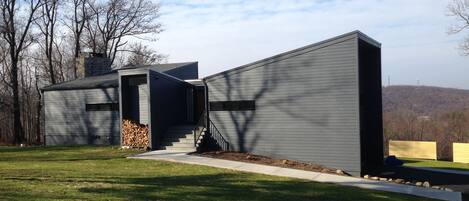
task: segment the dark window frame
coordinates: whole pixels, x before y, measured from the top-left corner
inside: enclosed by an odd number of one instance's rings
[[[140,85],[147,84],[147,77],[145,76],[132,76],[128,78],[128,82],[129,86],[136,86]]]
[[[85,106],[85,110],[88,111],[119,111],[119,103],[96,103],[94,104],[86,104]]]
[[[210,104],[210,111],[251,111],[256,110],[256,107],[255,100],[238,100],[236,101],[212,101],[208,104]]]

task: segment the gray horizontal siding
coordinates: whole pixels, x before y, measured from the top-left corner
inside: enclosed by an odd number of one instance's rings
[[[105,89],[64,90],[56,91],[44,91],[44,98],[45,124],[46,145],[71,145],[94,144],[118,144],[120,140],[119,128],[120,124],[118,120],[119,116],[118,111],[86,111],[86,104],[107,103],[118,102],[118,93],[116,88],[109,88]]]
[[[149,118],[148,109],[148,99],[149,101],[148,92],[148,85],[146,84],[141,84],[143,85],[138,85],[138,91],[139,97],[138,95],[139,113],[139,119],[141,124],[148,124],[148,116]]]
[[[210,111],[210,117],[218,129],[228,140],[235,150],[239,150],[268,155],[280,158],[286,158],[317,163],[331,167],[343,169],[355,174],[360,174],[359,101],[358,96],[357,37],[350,37],[345,40],[341,38],[336,41],[332,41],[320,48],[312,47],[310,51],[306,49],[302,50],[302,54],[292,53],[293,57],[283,56],[278,61],[273,58],[263,64],[255,63],[260,67],[226,73],[221,76],[215,76],[206,80],[208,88],[210,101],[245,100],[256,100],[256,111]]]

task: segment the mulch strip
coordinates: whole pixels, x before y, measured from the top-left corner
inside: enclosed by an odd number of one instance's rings
[[[295,161],[291,160],[283,159],[274,159],[270,157],[252,154],[250,153],[230,152],[214,151],[209,152],[195,153],[192,154],[207,157],[221,159],[259,164],[266,165],[303,170],[333,174],[341,175],[345,175],[346,173],[339,174],[337,169],[334,169],[315,164]]]

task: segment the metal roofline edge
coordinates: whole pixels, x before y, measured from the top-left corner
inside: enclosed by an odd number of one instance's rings
[[[380,43],[364,34],[358,30],[350,32],[340,35],[324,40],[308,45],[295,49],[288,51],[250,63],[240,66],[227,70],[214,74],[207,76],[202,80],[208,81],[220,76],[241,71],[247,68],[251,67],[255,68],[254,66],[262,63],[271,60],[284,57],[288,57],[288,56],[305,50],[310,49],[317,47],[319,48],[322,45],[336,41],[340,42],[339,39],[346,39],[354,37],[359,38],[373,45],[380,47],[381,45]]]
[[[117,88],[120,86],[98,86],[94,87],[74,87],[66,88],[50,89],[41,89],[39,90],[43,92],[52,91],[57,91],[74,90],[80,90],[97,89],[104,89],[113,88]]]
[[[381,48],[381,46],[382,44],[374,39],[370,37],[362,32],[358,30],[354,31],[357,33],[358,37],[366,42],[379,48]]]

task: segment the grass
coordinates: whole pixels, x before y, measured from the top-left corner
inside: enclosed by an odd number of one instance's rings
[[[138,152],[130,150],[120,150],[114,147],[68,147],[24,148],[0,147],[0,200],[280,200],[395,200],[399,201],[410,200],[429,200],[427,199],[400,194],[368,190],[280,177],[275,177],[201,166],[155,161],[132,159],[126,159],[127,156]]]
[[[403,158],[404,164],[405,166],[418,167],[425,167],[442,169],[457,170],[469,171],[469,164],[465,163],[461,163],[446,161],[427,160],[423,159],[417,159]]]

